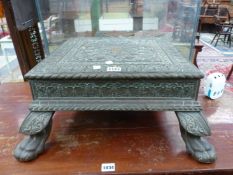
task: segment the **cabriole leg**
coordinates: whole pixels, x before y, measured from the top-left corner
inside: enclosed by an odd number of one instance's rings
[[[210,133],[210,129],[206,120],[203,115],[200,111],[195,111],[197,112],[176,112],[176,114],[178,118],[180,126],[181,135],[186,145],[187,152],[191,154],[197,161],[204,163],[211,163],[215,161],[216,159],[216,155],[214,147],[209,143],[208,142],[203,136],[208,136],[212,133]]]
[[[37,158],[39,154],[41,154],[44,150],[45,143],[48,138],[51,131],[52,123],[52,117],[54,113],[55,112],[30,112],[23,122],[20,128],[20,132],[24,134],[28,135],[28,137],[24,138],[16,147],[14,151],[14,155],[17,160],[22,161],[28,161],[33,160]]]

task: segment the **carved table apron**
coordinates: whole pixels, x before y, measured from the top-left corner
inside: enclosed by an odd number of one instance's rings
[[[203,137],[211,134],[206,120],[201,113],[201,107],[197,100],[200,79],[204,76],[197,68],[185,60],[172,44],[159,37],[150,39],[120,38],[77,38],[69,40],[49,56],[30,71],[26,76],[30,83],[33,97],[33,101],[29,108],[31,112],[29,114],[21,125],[20,132],[29,135],[16,148],[14,152],[15,157],[21,161],[28,161],[36,158],[39,154],[43,152],[45,142],[49,135],[52,123],[52,116],[55,111],[68,110],[92,110],[97,111],[101,110],[124,111],[163,111],[170,110],[175,111],[180,124],[181,134],[187,147],[187,152],[200,162],[209,163],[213,162],[216,158],[215,151],[212,145]]]

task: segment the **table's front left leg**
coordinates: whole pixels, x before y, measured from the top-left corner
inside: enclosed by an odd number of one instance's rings
[[[22,124],[20,128],[20,132],[29,136],[23,139],[17,146],[14,151],[14,155],[17,160],[22,161],[29,161],[35,159],[40,154],[44,151],[44,149],[45,143],[48,138],[51,131],[52,123],[52,117],[54,113],[55,112],[30,112],[30,113],[25,119]]]
[[[188,152],[198,161],[204,163],[211,163],[215,161],[216,159],[216,155],[214,147],[203,136],[209,136],[210,134],[210,129],[206,120],[200,111],[195,111],[197,112],[176,112],[179,121],[181,133],[181,135],[186,145],[187,152]]]

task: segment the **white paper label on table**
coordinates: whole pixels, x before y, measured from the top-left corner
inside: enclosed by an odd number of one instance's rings
[[[105,64],[109,64],[109,65],[114,63],[112,62],[114,61],[105,61]]]
[[[121,67],[117,66],[112,66],[114,67],[107,67],[107,72],[121,72]]]
[[[94,70],[101,69],[101,66],[99,65],[93,65],[93,68]]]
[[[101,166],[101,172],[115,172],[115,163],[102,163]]]

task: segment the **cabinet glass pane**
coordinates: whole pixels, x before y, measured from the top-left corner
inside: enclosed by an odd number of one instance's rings
[[[41,7],[38,13],[42,14],[43,18],[39,23],[39,27],[41,32],[45,31],[49,46],[50,53],[62,43],[70,38],[77,37],[131,37],[154,38],[159,37],[173,45],[187,60],[191,58],[191,54],[194,36],[197,26],[200,0],[49,0],[46,6],[40,1]],[[42,24],[43,22],[45,30],[42,30]]]

